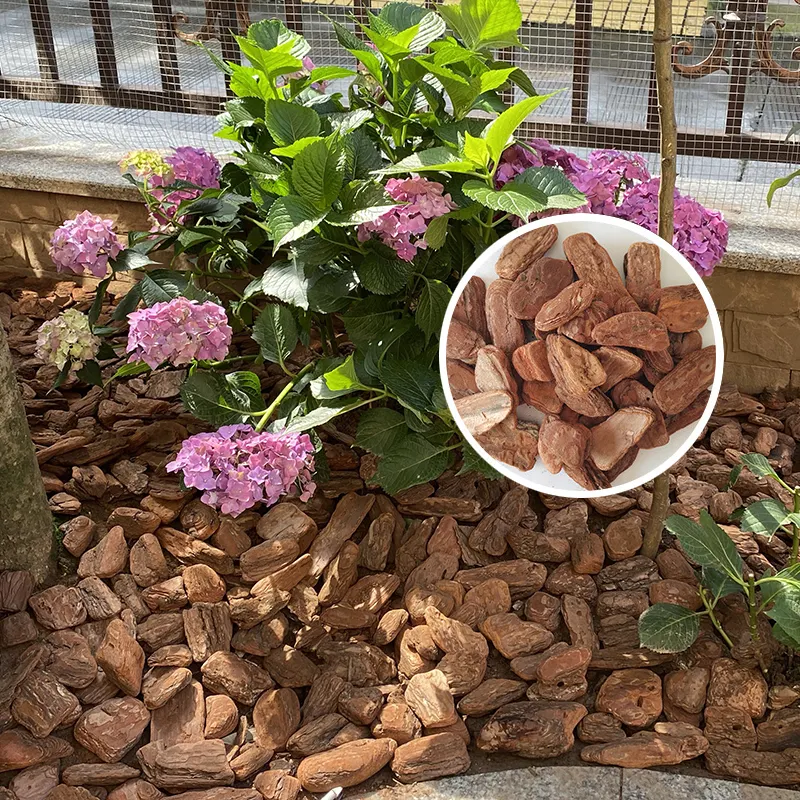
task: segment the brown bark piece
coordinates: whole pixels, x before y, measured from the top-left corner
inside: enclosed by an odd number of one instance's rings
[[[631,299],[618,271],[608,253],[590,233],[578,233],[565,238],[563,244],[565,254],[580,279],[596,286],[597,298],[613,308],[619,298]]]
[[[487,324],[490,332],[491,343],[503,350],[510,355],[525,343],[525,331],[522,321],[512,316],[509,312],[509,298],[514,285],[512,281],[500,278],[491,282],[487,288],[486,307]]]
[[[556,225],[546,225],[516,237],[504,248],[495,266],[495,270],[499,277],[513,280],[548,251],[556,241],[558,237],[558,231]]]
[[[456,409],[468,430],[475,436],[483,434],[502,422],[513,413],[516,405],[513,397],[510,393],[503,391],[492,391],[490,392],[483,392],[455,401]]]
[[[582,426],[569,424],[553,416],[548,416],[540,426],[538,444],[539,454],[546,469],[552,474],[557,474],[564,466],[579,467],[584,463],[590,440],[590,431]]]
[[[546,331],[552,331],[585,311],[591,304],[595,298],[596,290],[593,285],[582,280],[578,280],[566,287],[553,298],[545,302],[536,316],[535,323],[537,330]]]
[[[611,395],[618,409],[632,406],[650,409],[656,417],[637,444],[640,449],[649,449],[658,447],[668,444],[669,439],[663,414],[654,399],[651,391],[643,384],[633,379],[627,379],[618,383],[612,390]]]
[[[453,314],[453,319],[462,322],[480,335],[486,343],[490,341],[490,337],[486,319],[486,283],[478,276],[472,276],[465,285],[457,301]]]
[[[708,309],[700,292],[694,284],[666,287],[661,290],[658,296],[657,315],[665,324],[670,332],[677,333],[687,333],[693,331],[697,331],[704,326],[708,318]]]
[[[656,384],[652,392],[655,400],[665,415],[676,415],[686,410],[699,395],[713,383],[716,364],[716,348],[712,345],[688,355],[680,361],[676,367]]]
[[[546,344],[545,340],[538,340],[526,344],[515,350],[512,355],[512,364],[518,375],[525,381],[540,381],[547,382],[553,380],[553,375],[548,362]]]
[[[615,315],[595,326],[593,333],[594,342],[601,345],[629,347],[650,351],[666,350],[669,346],[669,336],[666,326],[658,317],[650,312],[623,312]]]
[[[399,746],[395,752],[391,765],[392,770],[402,783],[411,783],[460,774],[469,769],[471,762],[465,741],[453,732],[442,732],[420,738]]]
[[[498,390],[509,392],[517,403],[517,380],[513,373],[510,360],[504,351],[493,345],[487,345],[479,350],[475,364],[474,378],[479,391],[486,392]]]
[[[649,409],[637,407],[627,407],[619,410],[599,425],[591,429],[588,451],[588,456],[599,470],[610,470],[619,462],[632,447],[636,445],[655,419],[655,414]]]
[[[538,452],[537,438],[531,431],[519,428],[516,421],[510,414],[504,421],[493,427],[486,433],[475,437],[482,448],[491,456],[522,471],[527,471],[533,468]]]
[[[624,349],[615,347],[601,346],[595,351],[595,355],[598,359],[606,372],[606,379],[600,388],[604,393],[626,378],[631,378],[641,371],[643,365],[642,358]]]
[[[336,787],[346,788],[360,784],[379,771],[391,760],[397,747],[396,742],[388,737],[380,739],[364,739],[344,744],[332,750],[307,757],[300,764],[297,771],[297,777],[304,789],[310,792],[320,793],[329,791]]]
[[[562,389],[556,385],[555,390],[557,396],[565,406],[580,415],[596,419],[610,416],[614,412],[615,408],[611,400],[597,388],[584,395],[574,395]]]
[[[585,395],[594,388],[602,385],[606,379],[606,373],[597,357],[592,353],[566,337],[554,333],[546,339],[548,362],[556,383],[567,392],[574,395]]]
[[[602,301],[595,299],[585,311],[558,327],[558,333],[580,343],[587,344],[594,344],[593,331],[597,325],[613,316],[615,310]]]
[[[448,358],[458,360],[470,364],[475,364],[479,349],[486,345],[485,339],[476,331],[457,319],[452,319],[447,334],[447,345],[446,352]]]
[[[546,302],[554,298],[571,284],[574,276],[572,267],[567,260],[547,257],[541,257],[515,279],[513,285],[508,294],[508,304],[506,313],[519,320],[534,320]]]
[[[624,261],[624,268],[626,276],[626,288],[641,310],[654,312],[658,293],[661,287],[660,275],[661,271],[660,250],[659,246],[651,243],[643,242],[635,242],[629,248]]]
[[[326,527],[320,532],[308,551],[311,558],[311,574],[316,577],[320,575],[324,569],[338,553],[342,546],[353,534],[366,516],[375,501],[375,495],[360,496],[353,493],[349,493],[339,501]]]
[[[552,381],[547,382],[533,381],[523,381],[521,397],[523,403],[532,407],[546,414],[559,414],[563,407],[563,402],[556,392],[556,384]]]
[[[475,379],[475,370],[463,362],[455,359],[447,358],[447,372],[448,382],[454,399],[459,399],[478,392],[478,388]]]

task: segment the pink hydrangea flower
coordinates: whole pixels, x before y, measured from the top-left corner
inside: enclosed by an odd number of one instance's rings
[[[199,303],[184,297],[179,297],[167,302],[159,302],[148,308],[132,312],[128,315],[129,327],[127,351],[130,355],[129,361],[143,361],[154,369],[167,360],[175,366],[185,365],[195,360],[221,360],[225,358],[231,343],[232,333],[224,308],[212,302]]]
[[[384,243],[395,250],[399,258],[405,261],[412,261],[419,249],[426,249],[427,243],[423,238],[430,220],[443,215],[456,208],[449,194],[445,194],[442,184],[419,177],[388,180],[385,188],[390,197],[401,204],[384,214],[375,221],[360,225],[357,232],[358,240],[363,242],[376,236]]]
[[[59,272],[70,272],[80,275],[91,274],[100,279],[106,275],[109,259],[114,259],[123,249],[114,230],[114,223],[108,219],[103,219],[87,210],[77,215],[74,219],[65,221],[53,234],[50,241],[49,253]]]
[[[285,495],[297,497],[305,503],[313,494],[317,485],[312,481],[314,466],[314,447],[307,434],[281,432],[271,433],[257,433],[250,425],[227,425],[212,433],[199,433],[185,440],[176,458],[165,466],[168,472],[181,471],[186,486],[203,490],[201,498],[204,503],[234,517],[260,502],[272,505]]]
[[[721,260],[727,248],[728,240],[728,225],[720,212],[708,209],[691,197],[681,194],[676,188],[675,198],[673,246],[689,260],[701,276],[709,276]],[[619,217],[635,223],[655,233],[658,229],[658,204],[659,178],[654,178],[627,189],[616,213]]]
[[[174,220],[178,207],[182,202],[195,199],[201,195],[204,189],[220,187],[221,166],[216,158],[204,149],[185,146],[176,148],[172,154],[164,159],[170,170],[163,175],[153,174],[150,179],[150,193],[159,203],[158,211],[153,212],[153,230],[164,230]],[[170,188],[178,180],[193,184],[197,188]]]

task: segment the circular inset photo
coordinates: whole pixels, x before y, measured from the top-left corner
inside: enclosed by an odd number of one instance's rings
[[[600,497],[636,488],[672,466],[690,448],[711,416],[721,386],[723,365],[722,330],[710,294],[686,258],[655,234],[624,220],[592,214],[569,214],[528,223],[493,244],[479,256],[458,285],[445,315],[440,348],[440,364],[447,403],[462,434],[482,458],[503,475],[533,490],[564,497]]]

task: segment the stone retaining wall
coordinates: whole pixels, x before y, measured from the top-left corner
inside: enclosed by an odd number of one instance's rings
[[[726,354],[725,378],[747,392],[759,392],[766,388],[793,388],[800,391],[800,275],[726,265],[717,269],[707,283],[719,311],[724,333]],[[56,271],[47,253],[48,241],[54,229],[64,221],[87,208],[95,213],[115,221],[121,233],[147,227],[147,215],[134,190],[115,189],[116,199],[0,187],[0,281],[5,288],[64,279]],[[747,261],[739,254],[722,262],[739,265]],[[95,282],[92,278],[83,280],[90,285]]]

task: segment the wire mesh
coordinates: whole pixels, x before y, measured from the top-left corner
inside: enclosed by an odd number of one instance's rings
[[[300,27],[310,42],[316,65],[352,65],[354,59],[338,45],[325,15],[352,27],[353,0],[248,0],[4,0],[0,5],[0,88],[21,80],[29,86],[71,86],[93,105],[47,101],[61,95],[26,101],[8,90],[0,103],[0,125],[24,125],[54,136],[112,143],[124,148],[202,145],[223,153],[228,144],[212,137],[216,122],[210,114],[224,99],[224,81],[205,51],[177,37],[211,28],[213,36],[202,43],[216,55],[223,55],[220,40],[213,35],[224,27],[222,16],[227,8],[230,20],[246,11],[251,21],[276,17]],[[702,141],[686,148],[679,161],[679,186],[690,187],[702,201],[734,214],[754,203],[764,210],[765,188],[774,177],[789,171],[790,166],[749,160],[734,136],[728,148],[723,136],[738,133],[780,141],[800,119],[800,69],[789,73],[795,48],[800,44],[800,6],[791,0],[729,0],[725,9],[716,7],[719,0],[674,0],[673,22],[676,39],[687,42],[691,51],[677,57],[680,65],[695,65],[721,57],[730,62],[693,78],[683,70],[674,76],[679,130],[717,136],[722,143],[711,156]],[[523,14],[522,47],[505,54],[527,72],[540,93],[565,89],[542,106],[531,119],[535,123],[561,125],[561,143],[569,142],[573,125],[601,131],[603,143],[621,149],[641,149],[641,130],[655,132],[657,121],[652,59],[653,0],[520,0]],[[754,23],[781,17],[787,24],[774,30],[770,53],[787,74],[781,80],[756,69],[759,56],[753,34]],[[719,26],[703,22],[710,13],[720,23],[731,9],[740,13],[735,21],[725,20],[727,32],[740,31],[719,56]],[[788,189],[780,202],[796,217],[800,209],[800,191]],[[182,96],[200,98],[198,108],[182,105]],[[52,51],[48,59],[47,28],[52,31]],[[655,172],[658,164],[652,153],[648,157]]]

